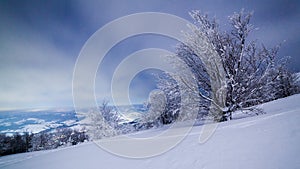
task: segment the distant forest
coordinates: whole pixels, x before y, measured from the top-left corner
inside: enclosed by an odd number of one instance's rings
[[[29,132],[21,133],[15,133],[12,135],[4,134],[0,134],[0,156],[19,153],[35,151],[53,149],[64,146],[75,145],[79,143],[84,142],[90,140],[84,129],[80,130],[68,128],[63,128],[61,129],[56,129],[55,131],[47,132],[42,132],[34,134]]]

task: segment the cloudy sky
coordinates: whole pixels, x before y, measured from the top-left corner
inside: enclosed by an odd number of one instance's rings
[[[253,36],[270,47],[279,43],[283,43],[280,53],[281,56],[287,55],[292,57],[289,67],[293,71],[300,71],[300,52],[299,48],[300,42],[300,2],[296,0],[200,0],[170,0],[166,1],[160,0],[153,0],[149,1],[143,0],[122,0],[78,1],[73,0],[55,1],[34,1],[0,0],[0,7],[0,109],[14,109],[36,107],[49,107],[72,106],[72,77],[75,63],[81,49],[90,36],[107,23],[125,15],[141,12],[161,12],[173,14],[191,21],[188,12],[192,10],[197,9],[207,13],[211,16],[216,16],[221,24],[225,24],[228,16],[234,12],[239,11],[243,8],[247,11],[254,11],[254,16],[252,22],[259,29],[253,33]],[[127,55],[138,50],[151,47],[173,50],[176,43],[174,40],[156,36],[145,35],[131,38],[120,43],[111,50],[100,65],[100,70],[96,80],[96,90],[98,99],[109,98],[111,76],[115,68]],[[133,80],[130,92],[135,102],[145,99],[147,94],[155,85],[155,79],[148,74],[143,72]]]

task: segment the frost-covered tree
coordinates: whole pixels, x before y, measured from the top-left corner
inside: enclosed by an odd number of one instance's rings
[[[291,79],[292,82],[293,87],[294,85],[293,90],[293,94],[295,94],[300,93],[300,73],[299,72],[297,73],[292,74],[292,81]]]
[[[243,11],[236,13],[229,17],[231,28],[229,31],[222,31],[215,19],[211,19],[206,15],[201,14],[199,11],[192,11],[190,14],[195,21],[194,25],[190,25],[191,30],[185,33],[186,39],[184,42],[178,45],[175,57],[177,57],[184,61],[194,75],[194,78],[197,82],[198,88],[191,87],[189,82],[182,80],[186,87],[186,91],[179,91],[184,93],[188,90],[194,92],[197,97],[198,106],[202,106],[205,109],[210,108],[211,115],[218,121],[224,121],[232,118],[232,112],[238,110],[254,110],[252,106],[281,97],[291,95],[287,89],[286,80],[289,76],[286,68],[285,59],[281,59],[277,58],[279,46],[269,49],[255,41],[249,39],[249,33],[255,28],[249,23],[253,13],[248,13]],[[165,90],[174,91],[174,84],[168,84],[164,78],[160,83],[159,87]],[[217,54],[217,59],[213,52],[208,48],[212,48]],[[178,73],[180,74],[181,67],[178,67]],[[203,42],[204,38],[208,43]],[[178,63],[171,63],[176,66]],[[186,76],[182,74],[179,76]]]
[[[158,80],[158,88],[165,93],[165,107],[160,116],[161,122],[164,124],[168,124],[176,120],[179,114],[180,105],[181,99],[179,86],[175,79],[172,78],[169,74],[165,73],[160,76],[157,76]]]
[[[161,114],[164,112],[166,105],[166,98],[164,92],[157,90],[155,90],[150,93],[149,101],[148,99],[147,106],[149,108],[148,110],[146,114],[145,112],[143,119],[143,123],[151,124],[152,125],[159,126],[162,122],[162,118]]]
[[[12,135],[0,134],[0,156],[5,155],[13,154],[18,153],[28,152],[31,147],[30,138],[31,140],[32,135],[28,133],[15,133]]]
[[[106,137],[110,137],[116,135],[120,133],[120,131],[118,131],[118,123],[120,119],[118,112],[117,112],[110,106],[109,106],[107,101],[103,101],[99,109],[90,109],[88,113],[87,112],[87,117],[85,121],[88,132],[91,138],[95,140],[100,139]]]
[[[119,128],[119,122],[121,121],[121,117],[119,113],[115,107],[111,106],[108,105],[109,102],[105,100],[101,103],[101,104],[99,108],[99,110],[102,116],[111,127],[113,127],[113,128],[118,130]]]
[[[299,79],[298,74],[292,73],[286,69],[284,68],[282,68],[278,77],[277,80],[278,85],[276,98],[280,98],[289,96],[295,94],[299,93],[300,91]]]
[[[29,132],[21,133],[15,133],[12,135],[0,134],[0,156],[5,155],[20,153],[26,152],[43,150],[54,149],[60,146],[75,145],[81,142],[83,142],[89,139],[86,133],[85,128],[79,129],[81,130],[70,128],[60,128],[52,131],[47,131],[49,132],[44,131],[37,133],[27,133]]]

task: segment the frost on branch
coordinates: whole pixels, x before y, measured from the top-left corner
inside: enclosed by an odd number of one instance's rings
[[[93,140],[101,139],[101,138],[114,136],[118,134],[119,134],[118,125],[119,117],[120,117],[117,112],[113,110],[113,108],[109,106],[107,101],[103,101],[99,109],[95,108],[94,109],[90,109],[85,120],[84,121],[86,128],[87,126],[89,137]]]
[[[291,75],[286,66],[288,59],[285,57],[279,60],[278,55],[279,45],[272,48],[268,48],[256,41],[251,41],[248,37],[254,27],[250,23],[253,13],[248,13],[243,10],[241,12],[235,13],[228,18],[231,25],[231,31],[222,31],[216,21],[216,19],[212,19],[198,11],[192,11],[190,14],[195,21],[194,25],[190,25],[190,30],[185,33],[185,41],[177,46],[176,54],[174,57],[180,58],[189,68],[193,72],[194,76],[189,78],[196,80],[198,87],[191,87],[186,79],[181,81],[186,87],[179,91],[182,93],[190,92],[197,96],[197,105],[199,108],[199,114],[204,112],[200,110],[210,110],[210,114],[217,121],[224,121],[232,118],[232,112],[239,110],[255,110],[255,105],[293,94],[298,90]],[[171,81],[161,78],[159,88],[176,94],[176,89]],[[178,68],[178,76],[186,77],[185,75],[178,63],[174,60],[172,64]],[[167,103],[174,107],[177,103],[173,101],[173,104]]]

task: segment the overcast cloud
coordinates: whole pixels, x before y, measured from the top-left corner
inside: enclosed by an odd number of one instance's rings
[[[296,0],[216,0],[196,1],[174,0],[165,1],[159,0],[132,0],[128,1],[120,0],[83,1],[41,1],[29,0],[25,1],[7,0],[1,0],[0,6],[0,109],[12,109],[34,107],[56,107],[72,105],[72,78],[74,65],[81,49],[84,44],[92,34],[107,23],[122,16],[138,12],[163,12],[173,14],[191,21],[188,12],[196,8],[218,18],[221,25],[225,24],[228,16],[235,12],[239,11],[243,8],[247,11],[254,11],[254,16],[252,22],[259,29],[251,35],[270,47],[279,43],[284,42],[280,52],[281,56],[287,55],[293,57],[289,66],[292,71],[300,71],[300,52],[299,48],[300,42],[300,25],[299,21],[300,15],[300,1]],[[109,53],[100,67],[96,82],[97,97],[101,99],[110,97],[110,82],[114,69],[126,56],[135,51],[145,48],[154,47],[172,50],[176,42],[164,37],[146,36],[132,38],[120,43]],[[134,81],[135,90],[131,90],[131,94],[138,97],[134,100],[142,100],[146,98],[145,94],[153,88],[154,84],[149,82],[150,76],[142,75]]]

